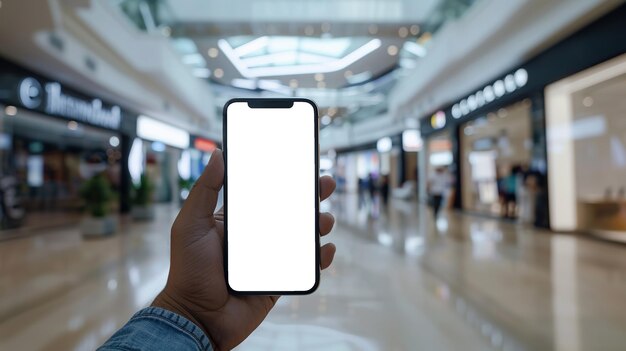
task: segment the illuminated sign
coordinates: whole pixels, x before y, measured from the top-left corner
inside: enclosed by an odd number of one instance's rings
[[[402,138],[403,150],[407,152],[416,152],[422,149],[423,143],[419,130],[415,129],[405,130],[402,134]]]
[[[111,129],[119,129],[122,117],[121,110],[119,106],[114,105],[109,108],[104,107],[103,102],[99,99],[86,100],[64,93],[63,89],[60,83],[54,82],[47,83],[43,86],[37,79],[30,77],[26,77],[20,82],[18,88],[18,97],[23,106],[32,109],[43,109],[46,113],[59,116],[65,118]]]
[[[187,149],[189,146],[190,137],[188,132],[184,130],[146,116],[142,115],[138,117],[137,124],[137,134],[140,138],[148,140],[155,141],[181,149]]]
[[[385,153],[391,151],[393,146],[392,140],[388,137],[380,138],[377,142],[377,151],[381,153]]]
[[[504,79],[498,80],[492,84],[487,86],[455,104],[453,106],[451,111],[453,118],[458,119],[467,115],[477,109],[519,89],[526,85],[528,81],[528,73],[523,67],[511,74],[508,74]]]
[[[213,141],[197,137],[194,141],[194,147],[199,150],[201,151],[208,152],[213,152],[217,148],[217,144]]]
[[[443,128],[446,124],[446,116],[444,112],[443,111],[439,111],[434,114],[431,117],[430,121],[432,128],[436,129],[440,129]]]

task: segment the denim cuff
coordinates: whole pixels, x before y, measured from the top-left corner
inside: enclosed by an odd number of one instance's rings
[[[194,323],[182,316],[168,310],[157,307],[148,307],[139,311],[130,319],[129,324],[136,320],[145,319],[155,319],[168,324],[172,327],[187,335],[195,341],[200,350],[213,351],[213,348],[209,339],[205,333]]]

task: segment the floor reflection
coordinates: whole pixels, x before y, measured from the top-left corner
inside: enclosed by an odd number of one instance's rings
[[[323,211],[332,211],[338,221],[332,237],[338,248],[335,264],[322,274],[321,286],[313,296],[282,297],[266,321],[238,350],[531,350],[621,350],[626,340],[626,309],[622,302],[626,292],[626,247],[588,239],[580,236],[549,233],[507,222],[446,211],[435,222],[429,209],[414,202],[392,200],[385,206],[377,199],[343,194],[320,206]],[[126,223],[120,235],[104,240],[83,240],[75,229],[61,230],[17,240],[0,241],[0,349],[57,350],[92,350],[127,320],[133,312],[149,303],[165,282],[168,266],[168,228],[176,213],[176,208],[161,208],[156,222],[138,224]]]

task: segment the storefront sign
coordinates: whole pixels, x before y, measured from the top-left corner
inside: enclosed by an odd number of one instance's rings
[[[498,80],[471,95],[452,106],[451,113],[454,119],[458,119],[465,116],[479,108],[484,106],[504,96],[504,95],[512,93],[526,85],[529,77],[526,69],[521,68],[511,74],[506,75],[503,79]]]
[[[22,105],[27,108],[37,110],[42,110],[49,114],[94,125],[111,129],[119,129],[122,118],[121,108],[116,105],[106,108],[100,99],[87,100],[70,95],[64,92],[61,84],[56,82],[50,82],[42,85],[36,78],[28,77],[21,80],[18,86],[18,98]]]
[[[393,143],[390,137],[383,137],[377,141],[376,147],[378,152],[381,153],[386,153],[392,150],[393,147]]]
[[[188,132],[184,130],[146,116],[142,115],[138,117],[137,124],[137,134],[140,138],[153,141],[161,142],[164,144],[181,149],[188,149],[190,142],[190,136]]]
[[[210,140],[198,137],[196,137],[193,144],[195,149],[205,152],[213,152],[217,148],[217,144],[214,142]]]
[[[419,130],[415,129],[411,129],[409,130],[405,130],[402,134],[402,138],[403,150],[407,152],[416,152],[422,150],[423,142]]]
[[[434,129],[440,129],[446,126],[446,117],[445,112],[441,111],[439,111],[437,112],[431,116],[430,121],[431,127]]]

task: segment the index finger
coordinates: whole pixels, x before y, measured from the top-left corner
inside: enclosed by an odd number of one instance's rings
[[[188,220],[198,220],[202,223],[206,223],[205,220],[213,216],[217,202],[219,192],[223,184],[224,174],[224,163],[221,150],[217,149],[213,153],[208,163],[199,179],[195,183],[183,205],[180,214]]]
[[[336,187],[336,183],[335,180],[330,176],[327,175],[320,177],[319,181],[320,185],[320,201],[322,201],[328,198],[334,191]]]

